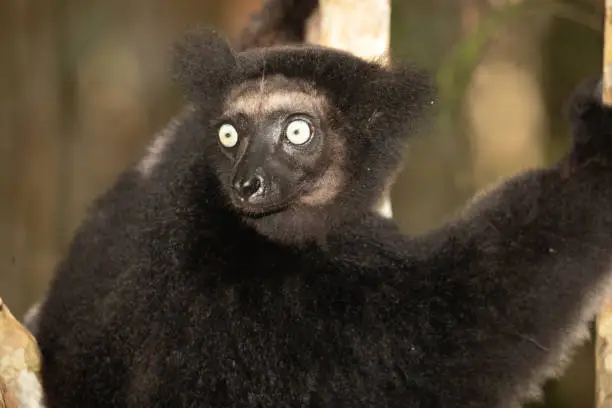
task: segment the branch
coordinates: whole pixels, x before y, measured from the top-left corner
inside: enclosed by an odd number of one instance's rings
[[[41,364],[41,356],[35,339],[12,314],[0,297],[0,408],[42,408],[42,388],[39,376]]]

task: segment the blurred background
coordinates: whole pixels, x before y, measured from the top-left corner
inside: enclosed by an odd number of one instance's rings
[[[198,23],[211,23],[233,38],[260,4],[260,0],[0,0],[0,294],[18,317],[43,294],[53,270],[92,199],[104,190],[125,166],[140,155],[145,141],[177,112],[182,100],[168,77],[169,46],[186,29]],[[392,2],[392,55],[414,61],[437,76],[442,107],[432,124],[421,132],[408,149],[405,168],[393,191],[394,216],[407,232],[424,232],[451,217],[474,192],[519,170],[553,162],[569,147],[569,134],[562,112],[564,101],[582,78],[600,73],[604,0],[396,0]],[[581,348],[564,378],[546,385],[546,401],[531,407],[593,407],[593,346],[588,344]]]

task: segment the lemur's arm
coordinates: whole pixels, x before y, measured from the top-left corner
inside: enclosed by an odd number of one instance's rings
[[[588,336],[587,326],[612,287],[612,109],[602,107],[599,88],[593,79],[579,87],[570,104],[570,121],[574,137],[572,152],[554,167],[526,172],[511,179],[491,191],[471,206],[461,218],[428,235],[407,240],[409,259],[406,268],[406,300],[412,310],[421,310],[418,336],[427,339],[427,360],[418,374],[434,386],[441,405],[447,407],[520,407],[519,399],[538,393],[543,380],[558,372],[571,349]]]

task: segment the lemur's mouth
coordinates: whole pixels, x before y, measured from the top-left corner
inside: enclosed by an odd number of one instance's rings
[[[261,205],[249,204],[244,202],[240,202],[236,199],[232,199],[232,204],[235,210],[241,215],[246,216],[252,218],[261,218],[281,212],[285,210],[289,207],[290,203],[281,203],[277,204]]]

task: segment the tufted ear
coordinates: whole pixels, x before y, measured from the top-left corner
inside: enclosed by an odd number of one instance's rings
[[[350,109],[356,110],[355,114],[359,115],[359,106],[376,107],[377,115],[367,119],[368,125],[373,127],[382,126],[389,130],[393,129],[395,134],[402,138],[411,133],[421,120],[425,118],[437,104],[436,87],[432,76],[428,73],[408,64],[382,68],[376,75],[372,75],[370,79],[359,84],[354,84],[360,92],[354,93]],[[367,120],[364,116],[359,120]]]
[[[188,99],[196,103],[206,103],[219,97],[232,82],[236,71],[236,60],[235,55],[227,41],[214,30],[210,28],[198,28],[190,31],[174,45],[174,55],[172,67],[172,76],[179,84]]]

